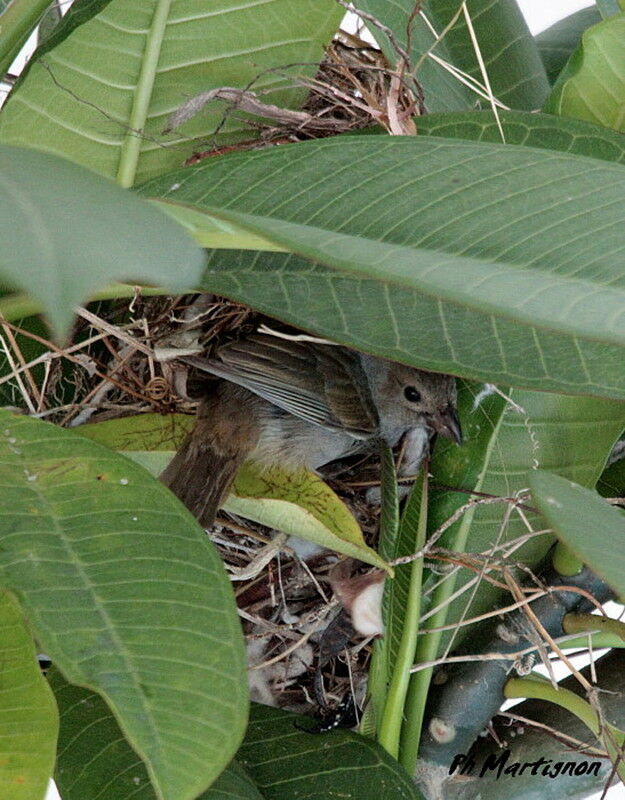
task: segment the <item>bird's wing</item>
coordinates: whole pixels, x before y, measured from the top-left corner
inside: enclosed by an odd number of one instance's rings
[[[238,384],[288,412],[309,422],[333,429],[347,431],[357,438],[368,438],[378,430],[378,417],[358,355],[341,347],[286,340],[270,335],[259,334],[219,347],[215,358],[186,357],[181,360],[199,369]]]

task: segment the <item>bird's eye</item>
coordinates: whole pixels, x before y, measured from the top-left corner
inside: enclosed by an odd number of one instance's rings
[[[410,402],[416,403],[420,402],[421,398],[421,393],[413,386],[406,386],[404,390],[404,395],[406,399]]]

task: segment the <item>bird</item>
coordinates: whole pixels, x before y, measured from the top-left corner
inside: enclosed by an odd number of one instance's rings
[[[255,333],[216,347],[210,356],[185,356],[179,360],[220,380],[200,400],[195,425],[159,479],[182,501],[204,527],[210,527],[241,465],[248,460],[267,466],[278,464],[287,470],[317,469],[344,456],[374,450],[381,439],[393,447],[407,434],[427,443],[436,432],[461,445],[462,433],[456,406],[456,385],[453,376],[426,371],[321,340],[301,340],[265,333]]]

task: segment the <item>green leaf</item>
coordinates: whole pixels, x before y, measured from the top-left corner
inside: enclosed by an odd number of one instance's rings
[[[187,414],[173,414],[165,415],[153,413],[146,413],[86,424],[79,428],[79,434],[111,449],[127,454],[137,451],[162,451],[168,454],[176,451],[195,423],[195,417]]]
[[[382,442],[381,447],[381,507],[378,549],[381,556],[388,560],[395,557],[395,545],[400,521],[397,476],[393,453],[387,442]]]
[[[182,225],[199,245],[209,248],[233,248],[251,250],[266,250],[279,251],[285,249],[237,225],[215,218],[208,218],[206,214],[180,204],[163,201],[154,201],[155,205]]]
[[[540,113],[498,111],[498,116],[503,129],[506,143],[552,150],[601,159],[617,163],[625,163],[625,140],[621,134],[591,123]],[[501,136],[497,122],[491,110],[465,113],[429,114],[417,119],[419,134],[485,142],[501,142]]]
[[[392,572],[384,560],[372,549],[366,545],[359,526],[349,509],[327,485],[316,474],[304,470],[294,474],[277,466],[269,468],[248,461],[240,470],[231,489],[231,493],[223,504],[224,509],[285,533],[293,535],[348,555]]]
[[[423,800],[412,778],[381,747],[370,740],[351,732],[339,731],[315,736],[298,730],[296,726],[311,727],[311,720],[283,710],[252,704],[250,722],[246,736],[237,757],[246,767],[267,800],[319,800],[327,798],[339,798],[343,800]]]
[[[94,798],[98,800],[157,800],[145,766],[133,751],[123,736],[115,719],[100,696],[86,689],[68,684],[54,666],[49,673],[50,684],[58,702],[60,717],[59,747],[55,781],[64,800],[83,800]],[[250,777],[239,763],[231,761],[210,788],[199,796],[196,800],[263,800]]]
[[[621,132],[625,132],[625,52],[622,45],[625,34],[625,13],[620,13],[586,30],[579,46],[560,75],[544,107],[545,111],[567,117],[590,121]]]
[[[542,104],[549,90],[549,84],[535,43],[516,0],[500,0],[494,3],[490,0],[468,0],[467,5],[481,53],[493,92],[500,101],[513,108],[534,109]],[[479,80],[483,80],[475,50],[464,16],[461,16],[444,38],[451,55],[453,64]],[[429,7],[440,31],[447,26],[458,10],[458,2],[454,0],[430,0]],[[489,102],[482,100],[482,104]]]
[[[606,466],[596,486],[598,492],[604,497],[617,497],[625,495],[625,459],[621,458]]]
[[[292,88],[295,79],[303,74],[311,77],[344,12],[333,0],[247,0],[208,4],[202,0],[181,3],[163,0],[129,3],[125,0],[77,2],[55,34],[33,56],[28,72],[11,96],[0,118],[0,139],[6,143],[27,145],[60,154],[128,186],[179,165],[197,148],[254,138],[254,132],[238,114],[226,114],[225,125],[217,132],[227,107],[217,101],[172,135],[162,136],[170,114],[188,99],[213,88],[233,86],[263,93],[263,101],[288,106],[298,105],[306,96],[303,87]]]
[[[620,165],[531,148],[420,137],[351,137],[310,142],[228,156],[145,184],[141,193],[188,205],[244,227],[324,266],[291,256],[213,253],[202,288],[236,298],[261,310],[357,348],[433,370],[545,390],[625,397],[625,375],[620,368],[625,340],[625,292],[621,252],[625,245],[624,211],[625,169]],[[285,202],[284,185],[296,187]]]
[[[148,413],[87,424],[80,427],[79,434],[102,444],[131,459],[156,477],[163,471],[193,426],[196,417],[183,414],[174,414],[166,415]]]
[[[465,442],[462,448],[446,447],[436,451],[432,464],[433,482],[466,490],[476,489],[496,497],[512,497],[527,486],[527,473],[535,467],[555,472],[586,487],[594,487],[614,442],[625,428],[625,404],[612,401],[514,390],[509,395],[522,411],[508,409],[502,416],[500,404],[491,396],[479,396],[470,403],[463,387],[461,413]],[[524,522],[516,512],[511,513],[507,524],[503,524],[508,507],[503,503],[477,506],[474,512],[465,547],[470,552],[486,552],[495,544],[513,540],[527,533]],[[477,595],[469,607],[467,595],[458,598],[450,608],[447,621],[453,622],[463,617],[469,618],[496,607],[502,593],[483,580]],[[431,529],[435,530],[469,499],[467,494],[432,488],[430,508]],[[513,560],[534,566],[542,559],[552,544],[552,538],[545,535],[531,539],[514,551]],[[438,542],[443,547],[453,547],[460,521],[446,531]],[[535,530],[544,530],[547,526],[542,518],[525,509],[524,514]],[[473,571],[463,570],[457,580],[456,588],[474,576]],[[472,631],[471,626],[461,629],[455,641],[455,646]],[[433,575],[431,581],[438,583],[441,576]],[[472,387],[469,394],[475,394],[477,387]]]
[[[3,796],[12,800],[41,800],[46,790],[54,765],[58,727],[58,713],[54,699],[37,661],[35,646],[18,605],[6,591],[1,591],[0,596],[0,717],[0,780]]]
[[[0,581],[17,595],[39,643],[70,682],[93,689],[105,698],[130,742],[146,764],[159,800],[192,800],[211,783],[236,751],[246,720],[245,654],[231,587],[218,554],[192,517],[160,483],[127,459],[77,435],[36,420],[2,411],[0,415],[0,542]]]
[[[601,15],[595,6],[591,6],[579,10],[559,21],[542,32],[535,37],[536,44],[546,70],[549,81],[553,84],[566,64],[569,58],[579,44],[581,37],[585,30],[601,21]]]
[[[492,89],[498,99],[509,106],[530,109],[540,106],[544,100],[549,88],[543,67],[532,37],[515,0],[470,0],[467,5]],[[472,106],[479,102],[487,105],[488,101],[474,94],[438,64],[427,58],[418,71],[417,78],[423,87],[426,107],[431,111],[458,110]],[[483,78],[463,14],[432,50],[434,54],[469,74],[483,84]],[[396,0],[390,3],[385,0],[361,0],[357,6],[371,13],[393,31],[395,38],[406,47],[406,32],[415,8],[413,0]],[[442,34],[459,10],[459,3],[454,0],[429,0],[419,5],[438,36]],[[415,66],[423,54],[432,48],[435,39],[429,27],[420,15],[412,21],[411,60]],[[370,31],[380,43],[389,61],[395,65],[397,57],[386,36],[373,25],[369,25]]]
[[[324,736],[314,736],[297,729],[295,723],[304,728],[313,725],[312,719],[280,710],[252,704],[250,725],[235,762],[231,762],[210,789],[199,796],[197,800],[317,800],[333,797],[356,800],[423,800],[409,776],[376,744],[353,733],[336,731]],[[56,780],[64,800],[83,800],[96,797],[100,800],[155,800],[144,769],[121,736],[114,719],[100,698],[86,690],[70,685],[53,668],[50,680],[61,711],[60,748]]]
[[[596,0],[596,5],[598,10],[603,18],[607,18],[620,12],[620,11],[625,10],[625,5],[622,0]]]
[[[529,472],[528,481],[534,501],[558,537],[581,559],[591,567],[593,571],[606,581],[621,597],[625,596],[625,518],[622,512],[611,506],[595,492],[562,477],[542,470]]]
[[[17,55],[49,5],[51,0],[11,0],[6,8],[0,8],[0,77],[4,77]]]
[[[27,292],[40,302],[58,337],[69,327],[73,307],[82,302],[98,288],[117,279],[160,284],[170,287],[172,291],[181,291],[197,283],[204,261],[204,255],[182,228],[149,204],[100,177],[72,163],[37,151],[0,144],[0,217],[5,221],[2,227],[3,249],[0,258],[0,280]]]

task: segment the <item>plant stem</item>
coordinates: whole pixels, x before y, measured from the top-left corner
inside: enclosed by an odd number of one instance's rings
[[[142,143],[142,137],[147,119],[164,36],[170,12],[171,0],[158,0],[147,36],[141,67],[133,97],[133,102],[128,123],[128,128],[122,144],[118,169],[116,178],[119,185],[128,188],[134,184]]]
[[[617,764],[617,772],[621,780],[625,781],[625,764],[619,757],[625,742],[625,733],[614,726],[607,723],[601,724],[597,712],[587,701],[570,690],[560,686],[555,687],[546,679],[541,676],[533,674],[523,678],[511,678],[504,687],[504,694],[508,699],[517,698],[528,698],[544,700],[555,704],[567,710],[583,722],[593,734],[602,740],[610,756],[611,760]]]
[[[606,634],[620,638],[622,643],[608,646],[622,646],[625,641],[625,623],[619,620],[595,615],[580,613],[567,613],[563,619],[562,628],[566,634],[582,633],[588,631],[598,630]],[[566,643],[567,647],[572,646]]]
[[[394,670],[391,679],[382,716],[378,737],[380,744],[395,758],[399,757],[400,739],[405,702],[410,682],[410,669],[414,661],[420,615],[423,567],[423,558],[412,561],[406,609],[405,620]],[[422,472],[421,506],[415,538],[414,551],[420,550],[425,544],[427,528],[428,473],[427,465],[423,465]],[[404,517],[404,522],[409,518]],[[417,487],[412,491],[418,491]]]

